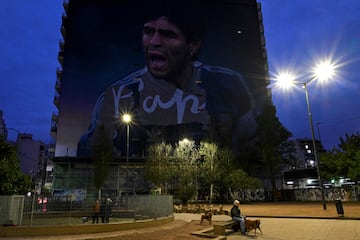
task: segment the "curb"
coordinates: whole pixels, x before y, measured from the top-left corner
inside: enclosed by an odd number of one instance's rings
[[[153,220],[144,220],[133,222],[110,223],[108,224],[81,225],[75,225],[47,226],[19,227],[6,227],[0,226],[0,237],[10,237],[14,238],[21,237],[33,237],[56,236],[71,235],[90,234],[103,233],[108,232],[123,231],[135,229],[159,226],[164,224],[169,223],[174,221],[174,216]]]
[[[298,219],[319,219],[336,220],[360,220],[360,217],[349,217],[343,216],[333,217],[309,216],[272,216],[266,215],[268,216],[258,215],[246,215],[246,217],[267,218],[281,218]]]

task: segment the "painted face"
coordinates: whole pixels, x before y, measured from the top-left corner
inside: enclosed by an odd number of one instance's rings
[[[172,82],[176,82],[175,78],[177,78],[184,75],[184,71],[188,71],[191,66],[192,62],[190,54],[192,50],[192,43],[187,43],[185,35],[179,28],[168,21],[166,17],[160,17],[160,18],[146,22],[143,29],[143,36],[142,38],[145,55],[148,68],[154,77],[163,79]]]

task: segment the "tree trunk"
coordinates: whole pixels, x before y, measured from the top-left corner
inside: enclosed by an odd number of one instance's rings
[[[101,200],[101,188],[99,188],[98,191],[98,199]]]

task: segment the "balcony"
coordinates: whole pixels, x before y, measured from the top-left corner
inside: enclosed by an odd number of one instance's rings
[[[63,53],[64,52],[65,42],[62,38],[59,42],[59,48],[60,50],[58,51]]]
[[[61,81],[62,80],[63,72],[61,69],[57,68],[56,72],[57,76],[57,78]]]
[[[51,127],[51,132],[57,132],[57,125],[55,125]]]
[[[259,8],[258,9],[258,19],[260,23],[263,22],[263,16],[261,11],[261,7]]]
[[[60,30],[62,35],[65,40],[66,37],[66,28],[63,26],[61,26]]]
[[[60,101],[60,96],[58,95],[54,97],[54,101],[53,102],[55,106],[59,109]]]
[[[58,114],[54,113],[52,113],[52,121],[57,124],[58,122]]]
[[[69,0],[64,0],[63,3],[63,7],[65,11],[66,14],[68,14],[68,10]]]
[[[48,152],[52,152],[55,151],[55,144],[51,143],[53,144],[48,144]]]
[[[261,47],[265,47],[266,43],[265,37],[263,32],[262,34],[261,32],[260,37]]]
[[[62,67],[63,65],[64,57],[60,55],[58,55],[58,60],[61,65]]]
[[[58,126],[57,121],[52,121],[51,126],[50,132],[52,137],[55,138],[56,138]],[[54,115],[53,113],[53,118],[55,118]]]
[[[67,16],[64,12],[62,15],[62,25],[65,26],[66,26]]]
[[[55,88],[58,94],[59,93],[60,95],[61,91],[61,80],[58,78],[56,81]]]
[[[50,133],[51,133],[51,137],[55,139],[56,139],[57,133],[57,128],[52,127]],[[50,147],[48,151],[50,152]],[[55,147],[54,150],[55,152]]]

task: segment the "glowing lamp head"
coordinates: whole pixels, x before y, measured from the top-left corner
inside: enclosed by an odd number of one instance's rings
[[[123,122],[128,123],[130,123],[132,119],[130,114],[124,114],[122,117]]]
[[[335,66],[330,61],[326,60],[325,61],[321,61],[321,62],[317,64],[313,70],[313,77],[317,79],[321,82],[325,82],[332,78],[335,74]]]
[[[288,72],[284,72],[279,74],[278,74],[276,78],[276,86],[282,89],[286,89],[284,90],[291,89],[295,84],[295,79],[296,79],[294,75]]]

